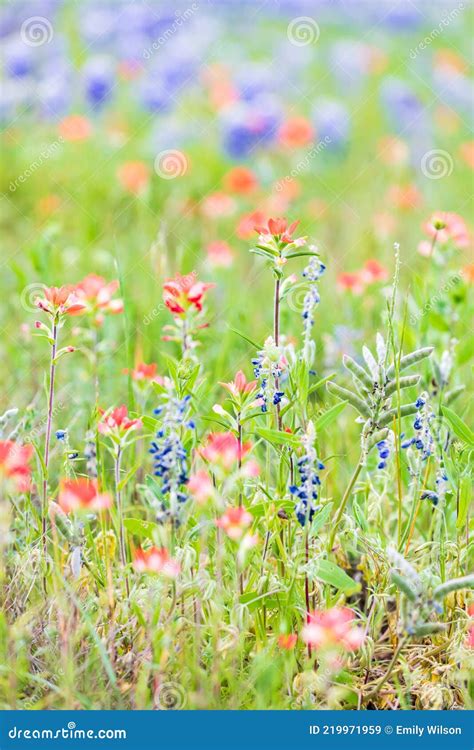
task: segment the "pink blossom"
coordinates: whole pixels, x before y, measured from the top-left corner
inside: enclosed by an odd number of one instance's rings
[[[362,644],[365,637],[362,628],[354,626],[354,612],[348,608],[335,607],[327,610],[311,612],[308,616],[308,621],[302,631],[302,638],[305,643],[317,649],[322,648],[340,647],[348,651],[357,650]]]
[[[252,392],[257,387],[257,380],[247,381],[246,377],[243,371],[239,370],[236,374],[233,381],[227,383],[219,382],[219,384],[227,390],[233,396],[237,398],[239,394],[246,394]]]
[[[190,493],[199,504],[205,503],[208,499],[212,497],[214,490],[213,484],[211,479],[207,472],[203,470],[200,470],[190,476],[187,488]]]
[[[216,520],[216,524],[218,527],[223,529],[230,539],[235,540],[239,539],[244,533],[245,529],[252,523],[253,519],[252,515],[242,507],[235,508],[229,508],[220,518]]]
[[[215,267],[229,267],[233,264],[234,256],[231,248],[227,242],[216,240],[216,241],[209,243],[206,249],[208,259],[210,264]]]
[[[174,579],[180,574],[180,564],[174,559],[170,557],[167,549],[154,547],[144,550],[140,548],[135,551],[133,564],[135,569],[139,572],[157,573],[162,574],[166,577]]]
[[[97,480],[92,480],[85,477],[80,477],[76,479],[64,480],[61,482],[58,500],[60,508],[66,513],[77,510],[81,510],[96,511],[108,508],[112,505],[112,498],[110,494],[106,493],[100,493],[98,489]]]

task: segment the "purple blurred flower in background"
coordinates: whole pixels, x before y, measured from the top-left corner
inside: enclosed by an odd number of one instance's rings
[[[327,150],[338,150],[342,149],[347,145],[350,135],[350,118],[348,110],[342,102],[332,99],[327,98],[317,101],[313,108],[313,120],[318,136],[318,140],[327,142]]]
[[[282,119],[281,106],[274,97],[266,95],[250,103],[240,102],[224,112],[222,125],[223,141],[226,152],[233,158],[238,159],[247,157],[255,148],[269,145],[274,141],[278,127]]]
[[[105,56],[94,56],[87,61],[82,71],[84,82],[85,95],[87,104],[93,107],[100,107],[104,105],[111,96],[115,83],[116,77],[113,60],[109,57]]]

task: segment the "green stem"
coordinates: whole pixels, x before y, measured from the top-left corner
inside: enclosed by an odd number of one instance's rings
[[[345,491],[335,520],[333,525],[328,544],[328,553],[332,550],[338,527],[353,488],[357,480],[363,465],[361,460],[359,460],[349,483]]]

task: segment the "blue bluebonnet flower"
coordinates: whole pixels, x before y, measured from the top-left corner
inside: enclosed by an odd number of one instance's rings
[[[427,402],[427,394],[423,393],[415,403],[417,411],[413,425],[416,436],[402,443],[401,447],[406,448],[413,446],[421,452],[423,460],[427,459],[431,454],[433,450],[433,446],[434,442],[430,427],[430,424],[433,418],[433,414]]]
[[[262,147],[271,144],[274,140],[281,121],[281,112],[280,105],[270,95],[265,95],[248,103],[240,102],[226,113],[222,124],[224,148],[232,158],[239,159],[247,157],[257,146]]]
[[[309,360],[312,337],[312,328],[314,324],[314,312],[320,301],[318,286],[319,280],[327,267],[314,255],[308,264],[305,268],[302,275],[310,282],[310,286],[304,298],[302,315],[303,319],[303,333],[304,347],[303,349],[305,358]],[[315,249],[313,246],[309,249]]]
[[[421,496],[421,499],[428,499],[436,507],[440,502],[443,503],[449,482],[445,469],[440,467],[435,481],[436,491],[424,491]]]
[[[319,472],[325,468],[324,464],[319,460],[314,446],[315,436],[315,429],[313,423],[309,422],[306,430],[302,437],[303,455],[299,458],[297,463],[300,482],[301,483],[289,486],[290,493],[298,500],[295,504],[295,511],[297,519],[301,526],[305,526],[307,522],[311,523],[315,512],[318,508],[317,501],[319,494],[319,489],[320,483]]]
[[[57,440],[60,441],[66,441],[67,437],[67,430],[58,429],[60,430],[56,430],[55,435]]]
[[[341,102],[331,99],[325,99],[319,101],[314,108],[313,120],[319,140],[326,142],[328,150],[333,150],[337,151],[343,149],[346,145],[349,139],[350,131],[350,117],[347,109]]]
[[[94,434],[92,431],[87,433],[84,451],[84,456],[86,460],[86,471],[87,475],[91,478],[97,478],[98,475],[97,462],[96,443]]]
[[[87,102],[94,107],[100,107],[110,98],[115,82],[115,76],[113,64],[110,58],[103,56],[91,57],[84,67],[85,91]]]
[[[279,379],[286,367],[287,361],[282,352],[281,347],[276,346],[273,337],[268,337],[265,342],[263,349],[257,352],[257,357],[252,360],[255,376],[259,382],[259,391],[256,397],[260,402],[262,411],[267,412],[269,404],[276,405],[280,403],[285,393],[279,389]]]
[[[154,410],[154,414],[161,417],[161,425],[153,441],[149,452],[153,455],[154,465],[154,475],[162,479],[161,488],[162,496],[167,499],[167,503],[162,502],[157,517],[158,521],[163,522],[170,517],[174,522],[179,522],[179,505],[187,501],[187,496],[182,488],[188,481],[188,471],[187,452],[184,447],[182,437],[183,429],[194,429],[194,424],[188,415],[190,398],[189,394],[181,399],[177,397],[169,385],[167,393],[163,394],[163,404]]]
[[[384,439],[377,442],[376,445],[379,457],[379,462],[377,468],[380,469],[384,469],[386,466],[386,462],[390,455],[390,447],[388,441]]]

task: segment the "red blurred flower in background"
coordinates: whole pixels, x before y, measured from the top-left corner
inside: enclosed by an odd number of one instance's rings
[[[60,489],[58,499],[59,507],[66,513],[78,510],[98,511],[108,508],[112,505],[112,498],[110,494],[106,493],[101,493],[98,488],[97,480],[90,479],[85,477],[68,480],[63,480],[60,485]]]
[[[133,195],[140,195],[147,191],[150,180],[150,169],[145,162],[137,161],[131,161],[123,164],[117,169],[117,177],[122,188]]]
[[[305,643],[317,649],[339,647],[349,651],[357,650],[363,644],[365,637],[362,628],[354,626],[355,614],[351,609],[347,608],[334,607],[324,611],[314,611],[308,614],[308,621],[302,631],[302,638]]]
[[[31,468],[29,464],[34,453],[34,449],[32,445],[21,445],[10,439],[5,441],[0,441],[0,482],[4,481],[20,492],[27,492],[31,484]]]
[[[124,308],[123,300],[119,298],[112,298],[119,287],[119,281],[115,280],[108,282],[101,276],[94,274],[90,274],[81,281],[75,286],[75,292],[78,298],[83,304],[88,312],[96,313],[96,322],[99,324],[103,322],[103,317],[102,313],[106,312],[117,314],[123,312]]]
[[[213,465],[218,465],[227,470],[231,468],[248,453],[251,448],[251,443],[247,442],[241,445],[233,433],[229,432],[215,432],[208,435],[205,446],[199,449],[200,455]]]
[[[253,192],[258,187],[258,181],[253,171],[246,167],[242,166],[237,166],[232,169],[225,175],[223,180],[225,188],[230,192],[245,195]]]
[[[226,512],[218,519],[216,520],[216,524],[218,527],[223,529],[230,539],[237,540],[242,536],[248,526],[252,523],[253,519],[252,515],[242,507],[238,507],[234,508],[228,508]]]
[[[180,566],[178,562],[170,557],[168,551],[164,548],[159,548],[154,546],[146,550],[140,548],[135,551],[133,564],[136,572],[158,573],[170,578],[176,578],[180,571]]]

